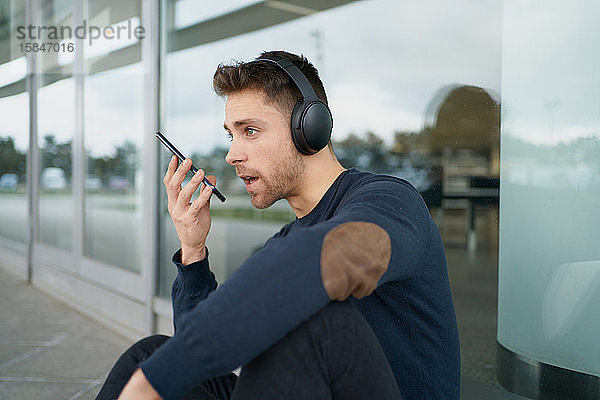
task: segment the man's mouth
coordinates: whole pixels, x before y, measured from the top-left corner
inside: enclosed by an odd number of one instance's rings
[[[242,175],[240,175],[240,177],[244,182],[246,186],[246,189],[249,191],[254,187],[259,178],[254,176]]]

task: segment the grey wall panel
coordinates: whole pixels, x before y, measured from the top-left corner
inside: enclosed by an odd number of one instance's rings
[[[33,285],[59,301],[63,302],[127,338],[134,340],[144,337],[145,325],[144,303],[131,300],[67,273],[42,264],[35,264],[33,272]]]

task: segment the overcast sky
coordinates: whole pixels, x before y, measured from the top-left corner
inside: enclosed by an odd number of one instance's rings
[[[500,94],[502,9],[500,0],[458,0],[451,2],[443,0],[426,0],[415,2],[400,2],[393,0],[367,0],[353,3],[256,32],[168,55],[166,73],[166,131],[186,152],[205,151],[216,145],[227,145],[223,130],[223,101],[214,95],[210,86],[213,72],[218,64],[234,59],[250,60],[264,50],[281,49],[304,54],[318,67],[324,82],[334,116],[334,139],[340,140],[352,132],[362,134],[369,129],[391,143],[394,131],[418,131],[423,127],[424,111],[436,92],[447,84],[465,84],[479,86]],[[86,144],[92,145],[95,154],[109,154],[116,144],[128,138],[141,144],[142,76],[136,66],[86,79]],[[58,83],[55,88],[47,88],[49,101],[40,106],[40,119],[44,114],[41,132],[54,132],[60,140],[71,138],[73,126],[68,115],[73,99],[72,84]],[[0,100],[0,109],[12,116],[2,130],[3,135],[11,131],[18,132],[20,147],[26,143],[26,101],[13,99],[9,101]],[[231,8],[238,7],[244,1],[208,2],[185,0],[177,9],[177,25],[186,25],[206,16],[214,16],[218,11],[205,8],[207,4],[223,4]],[[320,42],[312,35],[316,30],[321,34]]]
[[[504,13],[504,30],[502,80],[503,134],[509,134],[537,144],[554,144],[588,136],[600,137],[600,69],[600,36],[598,32],[598,17],[600,13],[600,1],[573,1],[549,0],[541,8],[537,2],[521,0],[505,2]]]

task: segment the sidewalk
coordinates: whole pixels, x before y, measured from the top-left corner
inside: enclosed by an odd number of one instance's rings
[[[67,306],[52,299],[38,290],[0,269],[0,399],[13,400],[53,399],[62,400],[83,400],[94,399],[111,366],[131,342],[78,313]]]

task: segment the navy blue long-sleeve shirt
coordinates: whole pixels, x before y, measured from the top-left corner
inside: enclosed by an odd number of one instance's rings
[[[330,302],[321,280],[320,269],[321,244],[326,234],[333,228],[345,222],[360,221],[375,223],[389,234],[392,246],[391,258],[386,272],[371,295],[359,300],[351,297],[352,303],[361,311],[375,333],[390,364],[404,399],[458,399],[460,368],[459,343],[454,309],[448,280],[445,256],[440,235],[419,193],[407,182],[399,178],[349,169],[340,175],[309,214],[292,222],[267,241],[264,247],[255,253],[216,291],[217,284],[208,264],[208,258],[187,266],[181,265],[178,252],[173,258],[179,272],[172,289],[175,335],[140,365],[146,377],[164,399],[177,399],[189,388],[209,378],[225,374],[238,367],[245,365]]]

